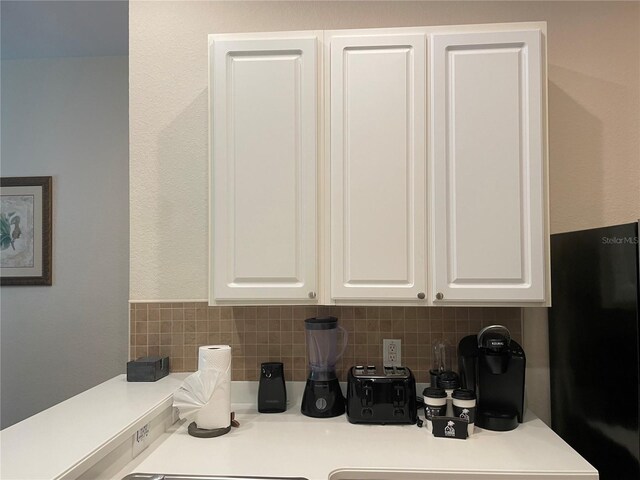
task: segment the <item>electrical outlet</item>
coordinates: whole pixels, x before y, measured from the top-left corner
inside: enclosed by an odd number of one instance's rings
[[[134,458],[144,450],[148,445],[148,439],[150,431],[150,427],[149,422],[136,431],[133,436],[132,457]]]
[[[383,366],[401,366],[401,339],[383,339]]]

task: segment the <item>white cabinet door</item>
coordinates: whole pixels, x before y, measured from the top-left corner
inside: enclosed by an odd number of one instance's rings
[[[318,76],[318,40],[312,31],[304,35],[287,38],[240,39],[212,36],[210,43],[210,119],[211,123],[210,234],[212,254],[210,264],[210,303],[223,302],[234,303],[293,301],[300,303],[316,302],[317,280],[317,214]]]
[[[432,293],[435,303],[451,301],[488,302],[541,302],[545,300],[546,233],[545,228],[545,70],[543,66],[542,34],[539,29],[485,33],[438,33],[431,36],[430,75],[432,97],[430,123],[433,170],[432,181]]]
[[[370,34],[337,34],[330,37],[330,97],[331,297],[335,300],[396,300],[423,302],[426,290],[425,258],[426,254],[426,152],[425,148],[426,126],[426,33],[391,34],[374,32]]]

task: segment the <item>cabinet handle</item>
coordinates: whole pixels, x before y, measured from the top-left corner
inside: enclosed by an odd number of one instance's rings
[[[311,299],[315,299],[316,297],[316,292],[311,291],[311,292],[308,293],[308,297]]]
[[[417,294],[417,298],[423,300],[421,299],[425,299],[425,294],[424,292],[420,292]]]
[[[436,298],[437,300],[441,300],[445,297],[444,296],[441,292],[437,292],[439,293],[436,293]]]

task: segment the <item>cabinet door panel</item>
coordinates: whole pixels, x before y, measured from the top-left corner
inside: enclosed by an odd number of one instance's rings
[[[309,300],[308,293],[316,290],[317,274],[316,236],[317,232],[316,204],[317,118],[317,40],[313,38],[237,40],[214,40],[211,77],[213,82],[211,103],[213,164],[211,181],[213,258],[211,267],[213,271],[212,298],[217,301],[234,300]]]
[[[417,299],[417,293],[425,291],[426,281],[424,271],[425,247],[425,97],[426,93],[425,72],[426,36],[422,34],[372,35],[337,36],[330,39],[331,70],[330,74],[331,210],[331,240],[332,295],[333,299]]]
[[[545,289],[545,209],[543,133],[544,125],[541,32],[536,30],[510,32],[435,34],[432,39],[431,74],[433,97],[431,121],[433,165],[433,211],[434,292],[442,293],[445,301],[543,301]]]

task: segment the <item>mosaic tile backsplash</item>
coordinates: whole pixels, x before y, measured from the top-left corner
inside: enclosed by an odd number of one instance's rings
[[[334,315],[348,332],[348,346],[337,367],[339,378],[344,381],[349,367],[356,364],[382,364],[382,338],[401,339],[402,363],[413,371],[418,382],[426,382],[431,364],[431,345],[434,340],[444,338],[455,346],[463,336],[477,333],[482,327],[496,323],[507,326],[518,343],[522,340],[522,308],[456,307],[331,307],[289,306],[228,307],[209,307],[206,303],[188,302],[184,303],[132,303],[130,307],[130,359],[151,355],[169,355],[172,372],[196,371],[199,345],[228,344],[232,347],[232,380],[258,380],[260,364],[267,361],[282,361],[284,365],[286,379],[300,381],[307,379],[307,370],[304,319],[320,315]]]

